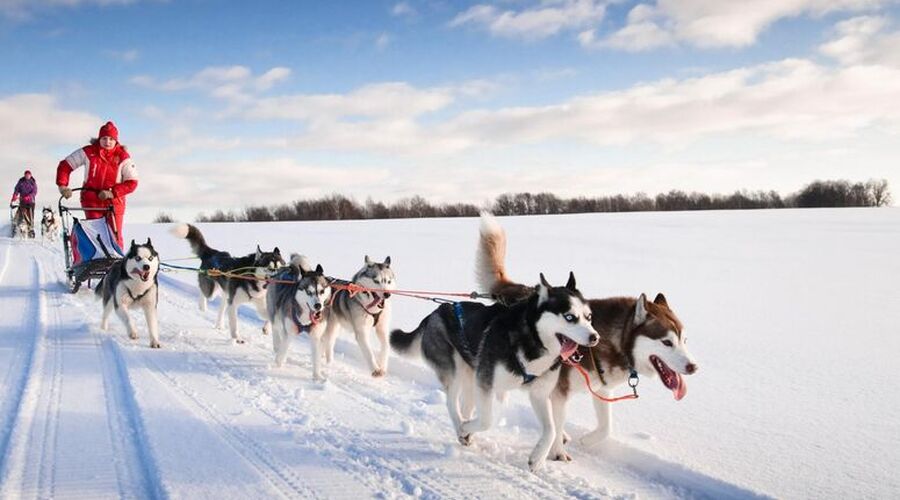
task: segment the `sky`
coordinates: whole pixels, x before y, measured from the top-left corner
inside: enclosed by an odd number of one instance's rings
[[[42,0],[0,0],[0,180],[11,188],[26,167],[35,172],[43,205],[54,203],[55,168],[59,160],[86,143],[106,120],[114,121],[139,170],[139,187],[128,199],[128,220],[145,223],[162,211],[189,221],[201,212],[263,204],[274,205],[335,193],[387,201],[420,195],[437,202],[485,203],[503,192],[547,191],[566,197],[643,192],[651,195],[676,189],[726,193],[742,189],[793,192],[814,179],[887,179],[900,192],[900,6],[893,0],[608,0],[499,0],[495,2],[404,1]]]

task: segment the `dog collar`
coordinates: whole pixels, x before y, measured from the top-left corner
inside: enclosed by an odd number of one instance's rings
[[[309,334],[312,328],[318,324],[318,321],[316,320],[314,315],[310,314],[310,323],[306,325],[302,324],[298,315],[297,312],[300,308],[299,304],[294,300],[291,313],[291,318],[298,330],[297,335],[304,333]]]

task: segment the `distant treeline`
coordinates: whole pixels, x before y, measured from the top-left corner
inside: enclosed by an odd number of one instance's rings
[[[419,195],[387,204],[369,199],[364,204],[338,194],[315,199],[303,200],[275,207],[251,206],[236,212],[219,210],[209,215],[201,214],[196,222],[241,222],[264,221],[332,220],[387,219],[476,216],[485,209],[497,215],[539,215],[607,212],[714,210],[832,207],[876,207],[890,205],[891,197],[887,180],[881,179],[854,183],[846,180],[828,181],[814,181],[797,192],[784,196],[774,191],[739,191],[728,195],[699,193],[674,190],[651,197],[643,193],[597,197],[562,198],[550,193],[515,193],[499,195],[492,203],[480,207],[473,204],[433,204]],[[168,222],[173,218],[161,213],[156,222]]]

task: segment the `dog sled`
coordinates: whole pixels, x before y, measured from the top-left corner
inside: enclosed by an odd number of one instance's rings
[[[34,239],[34,223],[33,216],[29,219],[25,208],[24,208],[19,204],[10,204],[10,237],[30,238]]]
[[[77,292],[85,281],[91,287],[90,281],[104,277],[112,266],[124,257],[124,253],[117,243],[117,230],[112,207],[100,208],[74,206],[68,207],[63,204],[64,197],[60,197],[58,206],[62,227],[66,272],[72,293]],[[105,212],[103,217],[94,219],[76,218],[72,212]],[[77,187],[73,192],[82,190]]]

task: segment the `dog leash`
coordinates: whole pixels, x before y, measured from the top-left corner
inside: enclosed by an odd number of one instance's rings
[[[613,398],[608,398],[595,391],[591,384],[589,375],[580,364],[583,355],[577,353],[572,356],[563,360],[565,364],[576,369],[585,381],[585,385],[592,396],[605,402],[611,403],[626,400],[638,399],[637,387],[639,383],[639,378],[635,369],[631,368],[628,380],[628,385],[632,390],[632,394]]]

